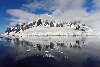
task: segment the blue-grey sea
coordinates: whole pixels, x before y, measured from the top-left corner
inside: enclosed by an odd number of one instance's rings
[[[13,39],[5,38],[0,38],[0,67],[100,67],[100,37],[96,36],[83,36],[85,37],[79,36],[31,36],[23,39],[19,39],[17,38]]]

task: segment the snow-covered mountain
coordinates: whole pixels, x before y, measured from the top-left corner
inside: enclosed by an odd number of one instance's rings
[[[32,21],[30,21],[27,23],[19,24],[21,25],[18,24],[12,27],[8,27],[4,34],[2,35],[9,37],[7,36],[14,37],[21,37],[25,38],[23,37],[34,36],[40,36],[38,35],[49,36],[47,35],[52,36],[50,35],[56,36],[54,35],[58,36],[63,35],[63,36],[70,35],[76,36],[79,35],[83,36],[84,35],[95,35],[94,30],[86,25],[87,24],[84,24],[79,21],[68,21],[59,19],[55,19],[50,16],[47,17],[39,18],[38,18]]]

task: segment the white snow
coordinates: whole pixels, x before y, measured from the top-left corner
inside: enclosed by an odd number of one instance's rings
[[[56,36],[54,35],[58,36],[62,36],[60,35],[66,36],[73,35],[77,35],[81,36],[86,35],[84,36],[89,35],[96,35],[95,31],[89,27],[88,26],[84,26],[83,27],[81,22],[80,24],[78,20],[77,23],[78,21],[77,25],[75,25],[72,24],[70,27],[71,21],[68,21],[59,19],[55,19],[50,16],[47,17],[47,14],[45,17],[41,17],[42,19],[42,23],[43,25],[39,26],[36,26],[36,23],[35,26],[36,27],[32,27],[23,31],[21,29],[20,31],[16,33],[14,32],[10,32],[9,35],[7,35],[7,33],[2,34],[5,36],[8,36],[12,37],[13,36],[17,38],[22,38],[30,36],[37,36],[35,35],[39,36],[43,35],[41,36],[52,36],[50,35]],[[44,26],[45,21],[48,20],[49,24],[52,20],[54,24],[54,27],[50,27],[49,25],[45,26]],[[84,27],[85,31],[86,32],[79,30],[75,30],[75,29],[77,26],[78,25],[80,25],[80,29],[82,29]],[[63,25],[63,27],[56,27],[57,22],[58,23],[62,23]],[[25,25],[27,25],[33,22],[34,21],[29,21],[28,24]],[[37,22],[39,18],[35,20],[37,21],[35,22]]]

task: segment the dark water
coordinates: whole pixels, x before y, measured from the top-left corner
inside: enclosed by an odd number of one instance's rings
[[[100,67],[100,38],[98,37],[90,37],[92,36],[86,37],[75,37],[55,36],[46,37],[32,36],[33,37],[29,37],[22,39],[10,39],[4,38],[0,39],[0,67]]]

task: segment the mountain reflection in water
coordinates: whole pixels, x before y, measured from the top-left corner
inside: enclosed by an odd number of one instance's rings
[[[93,37],[81,37],[79,36],[75,37],[69,36],[71,37],[63,36],[49,36],[45,37],[35,36],[31,36],[33,37],[28,37],[24,39],[5,39],[0,41],[0,53],[1,51],[0,60],[0,65],[3,67],[100,67],[100,44],[99,46],[100,41],[99,38]]]

